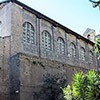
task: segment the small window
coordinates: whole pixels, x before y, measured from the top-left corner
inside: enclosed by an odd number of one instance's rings
[[[23,25],[23,41],[29,43],[34,44],[35,40],[34,42],[34,27],[32,26],[33,25],[28,22],[25,22]]]
[[[71,43],[69,46],[69,54],[67,54],[71,57],[74,57],[75,59],[76,55],[76,48],[74,44],[75,43]]]
[[[93,54],[91,50],[89,53],[89,59],[90,63],[93,63]]]
[[[47,50],[51,50],[51,37],[49,32],[47,31],[43,31],[42,34],[42,47]]]
[[[2,22],[0,20],[0,35],[1,37],[2,27]]]
[[[90,34],[88,34],[87,37],[90,41]]]
[[[64,41],[60,36],[57,40],[57,49],[58,53],[63,54],[65,54],[65,45]]]
[[[85,50],[82,46],[80,49],[79,55],[79,59],[85,61]]]

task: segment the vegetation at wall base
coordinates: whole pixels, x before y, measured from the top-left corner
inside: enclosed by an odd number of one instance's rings
[[[67,79],[65,75],[63,74],[59,74],[59,73],[54,75],[52,74],[47,73],[47,74],[43,76],[43,84],[40,90],[41,91],[35,92],[33,94],[33,100],[65,100],[62,89],[63,88],[67,86]]]
[[[100,59],[100,38],[97,38],[95,44],[95,49],[98,59]]]
[[[74,75],[73,77],[72,90],[71,87],[69,85],[63,89],[63,92],[65,96],[63,96],[67,99],[65,100],[100,100],[100,72],[96,72],[93,70],[91,70],[85,74],[82,73],[84,72],[79,72]]]

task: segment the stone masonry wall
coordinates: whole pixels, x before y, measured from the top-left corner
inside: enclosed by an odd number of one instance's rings
[[[10,41],[11,37],[6,37],[4,38],[0,38],[0,100],[9,100],[9,64],[10,58],[9,60],[10,54]]]
[[[83,69],[83,73],[84,72],[88,71],[86,69],[74,66],[72,66],[62,63],[55,61],[45,59],[29,55],[20,53],[11,58],[16,59],[14,60],[13,60],[12,64],[14,69],[12,69],[16,71],[12,75],[17,77],[12,81],[16,81],[14,82],[15,84],[15,88],[17,89],[14,89],[19,91],[19,93],[15,95],[20,95],[20,100],[26,100],[30,98],[30,100],[33,100],[33,92],[35,91],[39,91],[39,90],[43,84],[43,79],[44,75],[46,75],[48,73],[54,75],[58,75],[56,74],[63,75],[61,74],[66,75],[62,77],[67,77],[66,83],[71,84],[72,80],[72,78],[73,74],[74,74],[78,71],[82,71]],[[18,81],[20,84],[19,86],[17,83]],[[12,100],[16,100],[18,99],[14,99]],[[17,73],[18,73],[20,74],[18,75]],[[17,66],[16,65],[17,62]],[[15,75],[17,75],[19,76],[17,76]],[[16,69],[17,68],[17,71]]]
[[[93,53],[93,59],[94,63],[91,64],[92,68],[94,67],[96,69],[97,64],[96,62],[94,50],[94,46],[89,43],[86,42],[86,41],[76,37],[77,36],[70,34],[72,33],[67,32],[59,27],[56,26],[45,20],[38,17],[34,14],[31,13],[24,9],[20,6],[16,4],[13,4],[12,9],[12,33],[11,50],[11,54],[14,55],[19,52],[30,54],[34,56],[45,58],[52,60],[54,60],[68,64],[78,66],[89,69],[90,68],[89,55],[89,53],[90,49]],[[34,44],[30,44],[23,41],[23,28],[22,26],[24,22],[28,22],[32,24],[35,30],[35,42]],[[50,33],[51,37],[51,46],[52,50],[50,51],[45,50],[47,49],[43,49],[42,44],[42,33],[45,29],[46,30]],[[64,39],[65,45],[65,54],[59,54],[57,51],[57,39],[58,37],[62,37]],[[69,57],[68,54],[68,50],[70,43],[74,43],[76,47],[76,58]],[[85,56],[86,60],[84,61],[80,61],[79,58],[79,52],[81,47],[85,48]]]
[[[83,70],[84,72],[90,68],[92,68],[96,69],[96,62],[95,53],[92,54],[94,54],[93,59],[94,63],[90,64],[88,54],[89,50],[93,51],[94,53],[94,48],[91,44],[86,42],[86,41],[81,39],[77,37],[71,33],[67,32],[61,28],[56,25],[54,25],[47,21],[24,9],[20,5],[10,2],[10,3],[3,5],[0,9],[0,22],[2,22],[2,30],[0,34],[1,35],[0,40],[0,100],[19,100],[17,99],[24,100],[28,100],[28,99],[32,100],[33,96],[33,91],[38,91],[41,86],[43,83],[43,75],[48,73],[52,74],[63,73],[66,75],[68,84],[71,84],[71,79],[73,74],[78,71]],[[23,27],[22,27],[24,22],[29,22],[34,26],[35,32],[35,44],[30,44],[23,42]],[[42,35],[41,33],[45,30],[47,30],[50,34],[52,36],[51,40],[52,46],[52,50],[48,51],[42,48]],[[56,52],[57,50],[57,38],[61,36],[64,40],[65,44],[65,55],[60,54]],[[73,42],[76,46],[76,59],[74,59],[68,56],[68,49],[71,42]],[[86,61],[81,62],[79,59],[79,53],[80,47],[84,47],[86,51]]]

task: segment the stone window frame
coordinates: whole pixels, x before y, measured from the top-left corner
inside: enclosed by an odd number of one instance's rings
[[[68,56],[74,58],[76,58],[76,46],[72,41],[69,45],[68,50]]]
[[[30,44],[35,44],[35,29],[33,25],[29,22],[27,22],[27,21],[23,23],[23,41]]]
[[[59,54],[63,54],[64,56],[65,52],[65,42],[63,38],[62,37],[58,37],[57,40],[57,51]]]
[[[51,35],[47,30],[43,30],[45,31],[42,31],[42,48],[48,51],[51,51],[52,50],[51,43]]]
[[[84,47],[80,47],[79,54],[79,60],[85,61],[86,60],[85,53],[86,52]]]

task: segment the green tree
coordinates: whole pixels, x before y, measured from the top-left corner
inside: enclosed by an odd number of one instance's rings
[[[72,90],[70,85],[69,85],[63,89],[64,97],[66,100],[72,100],[73,96]]]
[[[99,7],[100,10],[100,0],[94,1],[96,0],[88,0],[93,3],[93,7],[96,8],[94,7]]]
[[[73,94],[75,100],[84,100],[84,98],[86,97],[85,93],[87,84],[86,86],[87,81],[86,83],[86,78],[83,73],[84,72],[79,72],[75,74],[73,78],[73,82],[72,86]]]
[[[59,74],[61,73],[56,74],[52,75],[54,74],[50,74],[48,73],[44,75],[43,78],[43,85],[41,87],[40,91],[36,92],[33,92],[33,99],[36,100],[65,100],[63,93],[62,87],[63,88],[67,86],[67,81],[66,83],[67,79],[68,78],[64,75],[66,74]]]
[[[93,70],[88,71],[86,74],[83,74],[83,72],[79,72],[74,75],[73,77],[72,90],[71,89],[69,86],[63,89],[64,92],[63,92],[66,97],[66,100],[100,100],[100,72],[96,72]],[[70,95],[70,99],[69,97]]]
[[[95,44],[95,50],[99,60],[100,58],[100,38],[97,38]]]
[[[97,92],[96,84],[97,78],[97,74],[94,70],[90,70],[85,76],[87,81],[86,82],[87,87],[86,85],[86,92],[85,90],[86,96],[86,98],[84,99],[89,100],[97,100],[96,97],[96,92],[97,94],[96,90]]]

